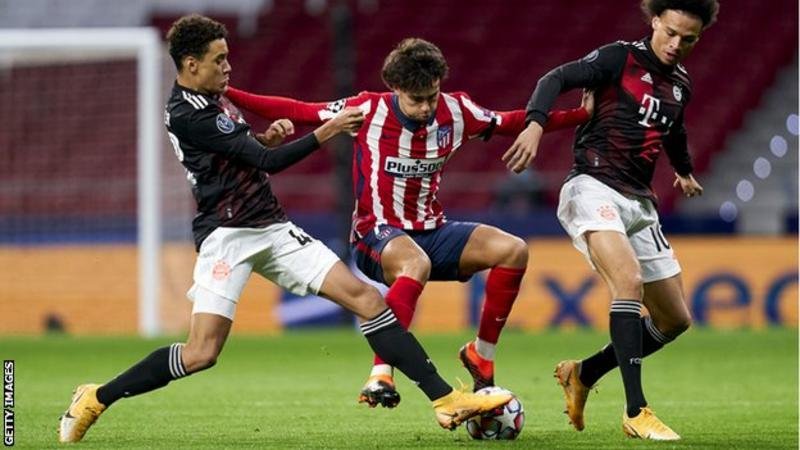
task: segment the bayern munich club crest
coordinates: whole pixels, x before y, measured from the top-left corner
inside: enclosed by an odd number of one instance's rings
[[[449,146],[452,142],[452,138],[453,132],[452,126],[446,125],[447,126],[442,126],[437,129],[437,144],[439,148],[445,148]]]
[[[231,269],[229,265],[224,261],[217,261],[214,266],[212,270],[212,276],[214,280],[221,281],[227,279],[231,273]]]
[[[617,217],[616,209],[609,205],[602,205],[597,210],[599,214],[604,220],[609,221],[614,221]]]

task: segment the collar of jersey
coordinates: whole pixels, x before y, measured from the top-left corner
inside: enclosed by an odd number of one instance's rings
[[[405,128],[412,132],[416,132],[422,125],[421,123],[410,118],[404,114],[400,108],[398,96],[396,94],[392,94],[391,99],[391,106],[395,115],[402,125]],[[434,120],[435,120],[436,112],[434,111],[427,123],[426,126],[432,125]]]
[[[174,86],[181,90],[186,91],[192,94],[202,96],[210,100],[214,101],[218,100],[219,96],[220,95],[217,95],[211,96],[189,88],[182,85],[178,84],[177,79],[174,83]]]
[[[670,74],[674,71],[676,66],[672,66],[663,64],[658,58],[652,48],[650,43],[650,39],[651,38],[647,37],[642,40],[647,49],[645,53],[646,57],[663,73]]]

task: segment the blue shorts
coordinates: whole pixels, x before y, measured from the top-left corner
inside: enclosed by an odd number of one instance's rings
[[[431,268],[430,281],[467,281],[472,276],[459,277],[459,262],[465,246],[471,234],[479,224],[470,222],[447,222],[436,230],[414,231],[404,230],[387,225],[381,225],[351,245],[351,250],[358,268],[371,279],[385,284],[381,262],[381,253],[389,241],[399,236],[406,235],[412,238],[422,249],[431,261]]]

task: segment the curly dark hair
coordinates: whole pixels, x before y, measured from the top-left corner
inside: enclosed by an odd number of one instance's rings
[[[703,29],[707,28],[713,24],[717,19],[719,8],[718,0],[642,0],[641,4],[641,8],[648,20],[655,16],[659,16],[666,10],[674,10],[686,12],[694,15],[700,18],[703,24]]]
[[[166,38],[168,42],[169,51],[178,71],[182,71],[182,59],[189,56],[201,59],[208,50],[210,43],[215,40],[226,38],[228,33],[224,25],[210,18],[196,14],[180,17],[174,22],[167,33]]]
[[[432,43],[419,38],[406,38],[399,43],[386,57],[381,73],[384,83],[391,89],[397,89],[408,92],[417,92],[431,87],[436,81],[445,79],[448,73],[448,67],[445,59],[440,49]]]

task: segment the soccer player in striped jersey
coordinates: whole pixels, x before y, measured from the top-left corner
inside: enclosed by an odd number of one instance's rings
[[[240,294],[252,271],[299,295],[315,294],[328,298],[354,313],[360,322],[360,328],[372,350],[412,379],[432,402],[437,421],[444,428],[453,429],[469,417],[492,410],[510,401],[511,395],[484,396],[452,389],[440,376],[418,341],[399,322],[375,288],[358,279],[324,244],[303,232],[288,219],[271,189],[269,176],[299,161],[339,132],[355,132],[363,122],[363,113],[350,107],[306,136],[270,150],[264,144],[274,145],[292,130],[288,121],[272,125],[266,134],[255,136],[239,111],[223,95],[231,73],[225,27],[207,17],[192,15],[177,20],[168,32],[169,50],[179,72],[165,111],[165,125],[176,156],[186,170],[199,210],[192,224],[198,256],[194,272],[194,284],[187,295],[194,303],[187,342],[161,347],[104,385],[84,384],[77,387],[70,405],[59,421],[59,441],[79,442],[98,417],[116,401],[158,389],[177,379],[189,376],[215,365],[230,330]]]
[[[484,302],[476,339],[465,344],[458,354],[472,377],[474,390],[494,384],[494,365],[495,347],[517,296],[528,262],[528,246],[523,240],[492,226],[476,223],[447,221],[437,195],[446,163],[467,140],[479,137],[487,140],[494,134],[515,135],[524,128],[524,110],[497,112],[482,108],[464,92],[442,93],[441,82],[447,77],[448,67],[440,48],[422,39],[409,38],[400,42],[386,57],[381,75],[390,92],[363,92],[355,96],[328,103],[308,103],[282,97],[254,95],[230,87],[226,94],[237,105],[269,119],[285,117],[302,124],[319,124],[337,116],[346,107],[357,107],[365,113],[365,124],[355,136],[353,159],[353,188],[356,200],[352,227],[351,244],[357,265],[369,278],[390,286],[385,299],[405,328],[409,326],[424,285],[428,280],[467,280],[477,272],[489,269]],[[374,359],[373,368],[358,400],[371,406],[395,407],[401,399],[394,386],[392,366],[378,355]],[[574,126],[587,120],[590,114],[586,108],[551,113],[548,130]]]
[[[643,0],[642,7],[652,26],[652,35],[635,42],[616,42],[593,51],[583,58],[558,67],[541,78],[528,104],[528,126],[503,157],[514,172],[524,170],[535,155],[548,112],[559,93],[574,88],[594,88],[597,104],[595,116],[578,130],[574,146],[574,166],[561,190],[558,217],[578,250],[584,254],[609,287],[613,299],[610,310],[610,343],[597,353],[581,361],[567,360],[557,364],[555,375],[564,391],[568,417],[577,431],[584,428],[584,407],[591,387],[607,372],[619,366],[625,388],[626,408],[623,417],[623,431],[631,437],[658,440],[679,440],[680,436],[658,419],[649,408],[641,386],[641,359],[657,351],[689,328],[691,320],[684,299],[680,267],[661,231],[651,184],[658,155],[665,151],[676,174],[675,183],[686,197],[701,196],[703,189],[693,176],[684,123],[684,110],[691,96],[691,85],[687,71],[680,63],[692,51],[703,31],[715,21],[719,6],[716,0]],[[644,303],[650,314],[648,318],[639,316]]]

